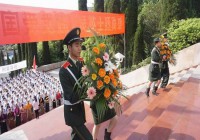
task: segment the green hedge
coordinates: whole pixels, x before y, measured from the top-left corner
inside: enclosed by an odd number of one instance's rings
[[[179,51],[183,49],[199,42],[200,40],[200,18],[192,18],[190,19],[182,20],[176,21],[178,20],[174,20],[169,26],[168,31],[170,45],[172,50],[175,52]]]

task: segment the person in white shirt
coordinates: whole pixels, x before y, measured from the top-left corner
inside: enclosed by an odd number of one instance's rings
[[[36,118],[37,119],[39,119],[39,103],[36,96],[34,96],[33,108],[35,112]]]

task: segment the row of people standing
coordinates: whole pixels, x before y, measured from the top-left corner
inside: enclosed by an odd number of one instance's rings
[[[2,108],[4,107],[2,106],[1,105],[0,114],[0,130],[1,134],[10,130],[33,119],[34,118],[39,119],[39,116],[50,111],[49,98],[47,94],[46,94],[45,98],[40,97],[39,99],[39,101],[35,95],[34,97],[34,101],[31,103],[28,101],[26,105],[24,107],[23,103],[21,107],[19,107],[17,103],[14,109],[10,108],[9,107],[8,112]],[[61,105],[61,99],[62,101],[61,93],[58,92],[56,95],[56,99],[54,99],[52,105],[53,103],[52,109],[53,109]]]

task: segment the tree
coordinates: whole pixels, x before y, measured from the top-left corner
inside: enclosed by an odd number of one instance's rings
[[[22,54],[21,45],[19,44],[17,44],[18,56],[18,60],[21,61],[22,59]]]
[[[17,54],[15,49],[14,48],[14,53],[13,62],[11,63],[17,63],[18,61],[18,59]],[[18,74],[18,70],[14,70],[16,71],[13,71],[14,76],[17,76]]]
[[[184,19],[188,17],[188,0],[161,0],[161,18],[160,25],[163,29],[164,31],[164,28],[168,26],[172,21],[172,20],[176,19],[179,20]]]
[[[1,49],[0,56],[0,66],[4,66],[5,64],[3,51]]]
[[[34,55],[35,55],[36,60],[36,64],[39,65],[38,61],[37,50],[37,43],[35,42],[31,43],[26,43],[26,52],[25,50],[26,54],[27,66],[27,68],[32,68]]]
[[[88,11],[87,6],[87,0],[79,0],[78,3],[79,6],[79,10],[86,11]]]
[[[43,47],[42,52],[42,65],[46,65],[51,63],[51,57],[49,47],[48,41],[43,41],[42,44]]]
[[[134,43],[133,44],[134,40],[134,37],[137,27],[138,9],[138,5],[137,0],[129,0],[129,3],[128,1],[127,7],[125,11],[126,17],[126,50],[127,50],[125,55],[126,57],[126,63],[128,67],[131,67],[132,65],[132,60],[134,45],[133,47]]]
[[[143,19],[141,18],[139,22],[139,25],[135,34],[134,41],[134,47],[133,58],[133,62],[135,65],[139,63],[144,59],[145,59],[145,49],[144,45],[145,47],[143,36],[143,31],[144,27],[143,23]]]
[[[104,12],[104,0],[94,0],[94,11],[99,12]]]
[[[140,21],[142,17],[143,25],[143,38],[146,45],[146,49],[145,47],[147,57],[150,56],[150,52],[151,52],[153,46],[152,43],[154,37],[159,37],[161,33],[162,33],[160,27],[159,29],[159,25],[161,18],[160,14],[161,8],[161,2],[155,2],[149,1],[151,2],[145,3],[143,5],[141,11],[138,16],[138,21]]]
[[[26,48],[25,50],[26,46],[25,48],[26,44],[24,43],[22,43],[21,46],[21,54],[22,52],[21,56],[22,54],[21,58],[23,58],[20,60],[25,60],[26,58]]]
[[[105,5],[105,11],[111,13],[120,13],[121,11],[120,12],[121,4],[120,0],[106,0]]]
[[[60,60],[63,61],[64,59],[64,55],[63,51],[64,51],[62,40],[60,41],[58,41],[58,55]]]
[[[124,44],[123,37],[122,35],[112,35],[114,36],[110,36],[106,38],[113,44],[114,48],[113,52],[114,50],[114,54],[115,53],[119,52],[123,54],[124,52],[124,46],[123,48]],[[121,13],[120,9],[121,5],[121,4],[120,0],[106,0],[105,3],[105,12],[112,13]]]

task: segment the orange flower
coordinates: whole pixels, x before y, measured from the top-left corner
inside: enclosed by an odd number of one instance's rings
[[[118,84],[116,79],[114,79],[113,78],[112,83],[114,86],[115,88],[117,85]]]
[[[100,48],[105,48],[107,46],[103,43],[101,43],[99,44]]]
[[[118,93],[117,89],[113,94],[114,98]]]
[[[100,58],[96,58],[95,61],[99,66],[102,66],[103,62]]]
[[[94,47],[93,50],[94,53],[99,54],[100,52],[98,48],[96,47]]]
[[[118,85],[121,90],[122,88],[122,82],[119,82]]]
[[[113,80],[115,78],[114,73],[110,73],[112,74],[109,74],[110,79]]]
[[[104,97],[107,99],[110,97],[111,93],[110,89],[106,88],[104,92]]]
[[[101,78],[102,78],[106,75],[106,71],[102,68],[100,68],[98,73]]]
[[[117,78],[119,78],[119,74],[117,70],[114,70],[114,72]]]
[[[97,83],[97,88],[100,89],[103,87],[103,82],[100,80],[98,80]]]
[[[110,80],[110,77],[106,75],[104,78],[104,82],[107,84],[109,84]]]

